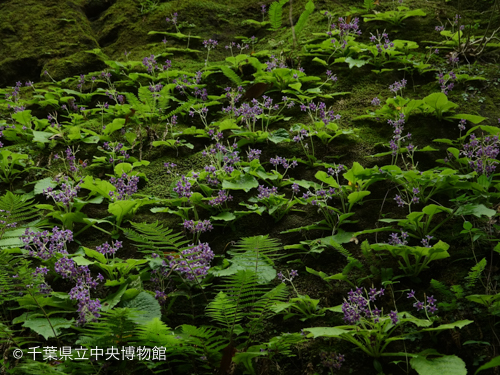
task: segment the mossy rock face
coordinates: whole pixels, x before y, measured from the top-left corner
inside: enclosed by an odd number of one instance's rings
[[[38,81],[46,65],[52,67],[50,73],[55,79],[59,79],[80,73],[83,65],[93,64],[92,59],[78,55],[82,51],[98,47],[98,43],[94,38],[90,23],[83,10],[84,0],[69,1],[65,0],[12,0],[3,2],[0,6],[0,48],[3,52],[0,58],[0,86],[13,85],[15,80],[28,81],[26,80]],[[68,64],[69,60],[77,64]]]

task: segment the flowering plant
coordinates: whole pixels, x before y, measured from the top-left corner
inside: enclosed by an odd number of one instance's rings
[[[371,288],[367,290],[358,287],[348,293],[348,297],[341,306],[335,307],[336,311],[343,313],[346,325],[334,327],[319,327],[303,329],[309,333],[308,337],[337,337],[352,343],[358,347],[365,353],[374,358],[385,356],[417,357],[419,355],[405,352],[391,353],[386,352],[388,345],[392,342],[405,339],[416,332],[435,331],[440,331],[448,329],[460,328],[473,322],[469,320],[464,320],[435,327],[431,327],[438,318],[431,315],[437,311],[435,304],[436,300],[432,296],[427,298],[426,302],[417,301],[414,306],[419,311],[425,309],[427,319],[419,319],[407,312],[398,312],[396,308],[388,313],[384,313],[384,309],[379,309],[375,303],[385,293],[384,289]],[[407,297],[414,298],[415,294],[412,290]],[[407,329],[403,331],[399,330],[403,325]]]

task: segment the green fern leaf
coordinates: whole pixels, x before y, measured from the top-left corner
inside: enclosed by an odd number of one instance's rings
[[[471,269],[467,277],[465,277],[466,282],[465,287],[466,289],[470,289],[474,288],[477,282],[480,278],[487,264],[486,258],[484,258],[474,266]]]
[[[295,28],[295,32],[297,36],[299,35],[305,26],[307,22],[308,17],[312,14],[315,8],[314,4],[311,0],[306,4],[304,12],[301,15],[297,23],[294,28]]]
[[[129,240],[136,242],[135,246],[140,249],[139,251],[148,253],[159,252],[166,252],[179,251],[185,247],[189,242],[188,240],[184,240],[184,236],[180,233],[172,233],[174,230],[167,228],[163,228],[163,226],[156,221],[155,223],[140,223],[130,222],[133,228],[124,230],[125,234]]]
[[[240,77],[231,69],[227,66],[222,65],[220,68],[223,74],[228,78],[234,83],[238,86],[240,86],[242,85],[242,81]]]
[[[282,23],[282,9],[283,5],[289,0],[280,0],[282,1],[277,1],[271,4],[270,8],[269,9],[269,16],[271,24],[271,29],[276,30],[280,28]]]

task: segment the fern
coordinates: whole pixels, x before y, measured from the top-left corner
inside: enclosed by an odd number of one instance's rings
[[[46,222],[39,219],[39,212],[34,206],[33,200],[31,200],[25,195],[16,195],[8,191],[5,195],[0,198],[0,210],[4,210],[0,214],[0,245],[0,249],[18,247],[22,247],[23,243],[19,237],[25,233],[26,228],[30,228],[32,229],[44,226]]]
[[[134,320],[140,313],[132,309],[124,308],[116,308],[107,312],[101,312],[101,317],[98,322],[89,322],[83,330],[83,334],[75,344],[79,345],[106,347],[125,345],[134,342],[134,332],[136,328]]]
[[[305,26],[308,18],[313,12],[315,8],[314,4],[311,0],[306,4],[304,12],[301,15],[296,25],[295,26],[295,32],[297,36],[299,35]]]
[[[178,107],[174,110],[168,113],[166,117],[169,118],[180,113],[184,111],[188,111],[193,105],[197,103],[197,101],[193,99],[192,99],[187,102],[185,102]]]
[[[200,355],[204,355],[208,357],[216,353],[220,353],[224,347],[228,346],[228,341],[225,337],[220,336],[215,328],[203,326],[201,327],[197,327],[190,325],[182,325],[182,334],[187,336],[183,342],[191,345]]]
[[[287,296],[286,287],[280,285],[271,290],[267,287],[257,283],[257,275],[252,271],[248,269],[239,271],[235,274],[230,276],[227,283],[214,299],[206,308],[206,314],[221,324],[228,333],[231,339],[235,326],[246,318],[250,319],[254,322],[249,326],[251,334],[259,328],[257,323],[262,320],[268,315],[273,313],[269,310],[273,304],[284,300]]]
[[[437,280],[433,279],[432,279],[430,283],[431,287],[442,295],[446,297],[451,298],[453,295],[443,283]]]
[[[333,240],[329,240],[328,243],[328,245],[330,245],[341,254],[345,257],[349,259],[350,258],[354,258],[354,256],[338,242]]]
[[[227,66],[226,66],[222,65],[224,66],[220,66],[222,73],[234,83],[239,86],[243,85],[242,84],[242,81],[240,77],[231,69]]]
[[[143,346],[157,346],[161,345],[166,346],[167,343],[170,346],[174,345],[178,342],[172,334],[172,332],[169,327],[158,318],[154,318],[148,322],[137,327],[135,334],[137,338]]]
[[[235,257],[238,257],[242,263],[251,262],[254,266],[255,273],[258,274],[259,265],[264,263],[274,265],[274,260],[284,257],[279,252],[282,247],[277,239],[270,239],[268,235],[256,236],[243,238],[233,247],[229,253]]]
[[[466,282],[465,287],[466,289],[470,289],[474,288],[478,280],[480,279],[481,275],[485,268],[487,264],[486,258],[484,258],[474,266],[472,267],[470,272],[469,272],[468,276],[465,277]]]
[[[190,241],[182,239],[185,237],[180,233],[172,233],[174,230],[167,228],[163,228],[163,226],[157,222],[151,224],[130,222],[133,228],[134,229],[124,229],[125,234],[129,240],[136,242],[136,247],[140,249],[139,251],[148,253],[159,252],[166,252],[179,251]]]
[[[288,0],[281,0],[273,3],[271,5],[269,9],[269,14],[271,25],[272,30],[276,30],[280,28],[282,23],[282,6],[288,2]]]

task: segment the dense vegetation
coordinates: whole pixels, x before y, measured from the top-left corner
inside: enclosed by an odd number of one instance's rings
[[[36,82],[21,82],[17,76],[1,78],[15,83],[1,89],[0,210],[0,339],[2,374],[61,374],[167,373],[174,374],[413,374],[428,375],[497,374],[500,365],[499,346],[500,177],[498,170],[500,107],[500,1],[345,1],[341,4],[309,0],[165,2],[158,0],[81,1],[98,9],[94,19],[102,25],[132,12],[139,22],[161,20],[162,29],[135,28],[138,43],[128,46],[118,36],[102,47],[80,50],[72,56],[87,56],[93,68],[65,77],[70,61],[45,63]]]

